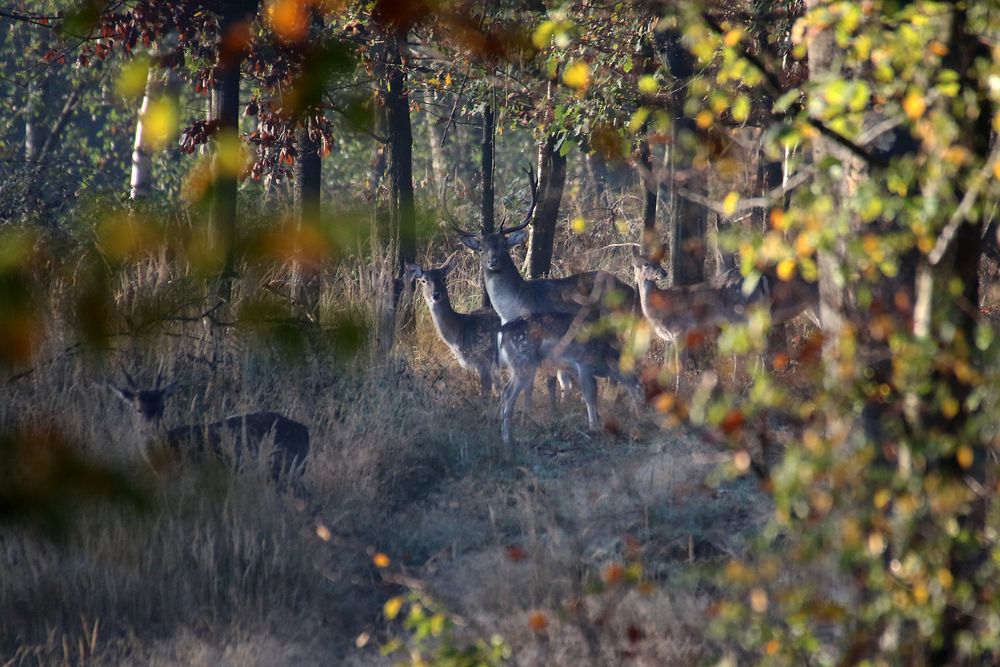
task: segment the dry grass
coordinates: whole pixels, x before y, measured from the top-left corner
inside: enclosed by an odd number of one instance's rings
[[[610,663],[632,654],[639,664],[690,664],[714,652],[702,631],[712,594],[698,584],[698,567],[740,549],[766,507],[751,484],[707,485],[720,455],[692,436],[661,430],[604,393],[601,410],[622,422],[621,435],[586,434],[581,401],[573,397],[559,416],[547,415],[542,400],[520,432],[521,444],[512,464],[499,443],[495,399],[479,398],[477,380],[458,368],[435,336],[424,303],[416,303],[416,331],[401,332],[394,356],[381,356],[372,340],[355,350],[350,327],[373,332],[378,322],[388,264],[342,265],[326,274],[323,300],[330,319],[320,331],[301,331],[272,321],[283,305],[268,295],[281,291],[282,271],[262,270],[245,273],[234,305],[211,316],[225,321],[255,308],[269,317],[226,327],[199,318],[211,301],[191,270],[155,255],[118,276],[108,349],[74,348],[77,328],[67,315],[81,286],[65,275],[53,288],[48,324],[53,336],[31,372],[0,386],[0,422],[6,430],[44,425],[68,434],[89,457],[116,466],[149,492],[156,505],[145,513],[110,503],[67,503],[72,528],[59,541],[22,527],[2,533],[0,544],[0,664],[279,664],[382,663],[373,647],[355,648],[354,637],[365,631],[378,641],[399,630],[381,620],[381,603],[399,589],[385,582],[370,560],[375,550],[391,555],[391,570],[419,582],[469,624],[467,632],[502,633],[514,648],[516,664],[577,665],[586,660]],[[259,466],[234,473],[209,463],[154,476],[137,455],[132,419],[100,383],[118,380],[119,361],[150,382],[158,370],[181,384],[164,417],[168,425],[206,421],[249,410],[273,409],[310,426],[312,449],[301,499],[276,491]],[[641,562],[658,587],[648,592],[581,594],[587,581],[599,580],[608,564],[630,559]],[[476,260],[467,255],[452,280],[452,300],[461,311],[480,305]],[[545,633],[533,632],[526,619],[540,609],[553,620]]]

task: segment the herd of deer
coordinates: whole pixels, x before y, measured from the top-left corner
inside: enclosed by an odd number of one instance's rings
[[[419,283],[438,333],[463,368],[479,372],[483,394],[489,393],[501,365],[511,378],[500,393],[501,436],[508,445],[512,441],[511,420],[518,397],[525,392],[526,409],[530,410],[532,388],[538,369],[548,370],[550,399],[554,404],[554,373],[565,387],[571,380],[579,385],[587,410],[590,428],[598,429],[596,378],[607,377],[638,392],[637,378],[621,370],[619,340],[612,334],[598,332],[587,324],[605,315],[641,313],[658,336],[672,344],[679,374],[679,351],[685,335],[697,329],[713,329],[722,324],[742,320],[750,306],[757,304],[770,308],[773,323],[785,322],[806,311],[817,322],[818,292],[816,285],[799,280],[791,282],[762,279],[750,294],[744,294],[742,280],[734,270],[721,285],[700,285],[660,289],[656,283],[667,275],[658,258],[640,252],[638,246],[633,246],[632,259],[636,290],[608,272],[596,271],[555,279],[524,280],[511,257],[511,249],[525,241],[536,202],[536,188],[533,180],[531,203],[524,219],[517,226],[488,233],[473,233],[454,226],[462,243],[479,255],[486,290],[492,307],[465,314],[456,312],[451,305],[445,281],[456,253],[439,267],[428,269],[408,263],[407,276]]]
[[[744,294],[742,279],[733,270],[722,284],[659,288],[656,283],[667,276],[657,257],[641,253],[636,245],[631,253],[636,289],[603,270],[554,279],[524,280],[511,258],[511,249],[524,242],[537,199],[534,180],[528,213],[519,225],[489,233],[474,233],[455,227],[463,244],[478,254],[491,307],[460,314],[451,306],[446,281],[458,250],[437,268],[425,269],[412,263],[406,266],[407,279],[418,282],[438,333],[463,368],[479,373],[482,392],[487,396],[498,381],[501,366],[510,378],[500,393],[501,436],[506,445],[512,442],[511,420],[518,397],[524,392],[526,410],[531,410],[532,389],[538,370],[547,371],[550,402],[555,406],[556,378],[564,389],[575,382],[584,398],[591,430],[599,428],[596,378],[606,377],[638,393],[638,378],[620,368],[620,340],[615,336],[590,325],[604,315],[619,314],[644,317],[657,335],[673,345],[679,374],[678,347],[688,333],[742,320],[750,306],[769,307],[773,325],[806,313],[818,323],[818,291],[815,285],[801,280],[779,281],[765,276],[750,294]],[[165,399],[173,392],[174,384],[162,386],[159,375],[153,389],[140,389],[126,371],[127,388],[108,386],[132,408],[141,422],[143,454],[151,464],[147,443],[165,444],[171,453],[210,454],[228,460],[260,454],[264,442],[272,442],[268,469],[275,480],[301,470],[310,447],[308,427],[275,412],[255,412],[215,422],[164,429],[161,424]]]

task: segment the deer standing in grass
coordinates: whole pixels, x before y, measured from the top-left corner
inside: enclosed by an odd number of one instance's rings
[[[742,281],[732,281],[720,287],[703,284],[662,289],[655,286],[658,280],[667,278],[667,273],[661,265],[658,257],[642,255],[637,247],[633,246],[632,261],[642,313],[656,334],[673,347],[676,370],[675,389],[679,389],[683,343],[687,337],[702,331],[713,330],[723,324],[741,320],[745,317],[746,309],[761,297],[759,291],[747,297],[742,292]]]
[[[603,271],[594,271],[556,279],[524,280],[511,258],[511,250],[527,239],[526,227],[530,224],[537,201],[537,182],[529,168],[528,173],[531,198],[527,213],[518,225],[507,229],[502,222],[498,231],[486,234],[466,231],[452,221],[452,225],[465,246],[479,254],[485,284],[492,306],[499,316],[501,323],[505,325],[518,319],[546,313],[560,313],[575,316],[583,310],[588,319],[613,312],[633,312],[636,303],[634,290],[611,274]],[[568,385],[568,379],[564,368],[556,371],[564,390]],[[550,378],[548,386],[554,408],[554,378]],[[530,384],[526,389],[526,404],[529,411],[532,391]]]
[[[563,313],[542,313],[519,318],[505,324],[500,329],[498,340],[499,361],[509,370],[511,377],[501,396],[502,439],[506,445],[512,442],[511,419],[518,397],[522,391],[530,392],[539,367],[552,371],[572,372],[579,384],[587,410],[589,427],[594,431],[600,428],[600,419],[597,409],[597,377],[609,377],[639,393],[639,384],[635,377],[623,374],[619,367],[619,352],[613,338],[603,335],[588,337],[587,332],[581,329],[583,318]]]
[[[133,410],[140,423],[142,438],[140,449],[145,460],[152,465],[156,462],[150,451],[151,445],[161,444],[166,446],[170,455],[197,458],[210,454],[233,465],[239,463],[245,455],[258,456],[264,443],[274,441],[268,463],[271,476],[277,482],[289,474],[302,469],[309,451],[309,432],[307,427],[276,412],[263,411],[234,416],[215,422],[180,426],[169,429],[163,428],[162,419],[165,401],[175,391],[176,383],[161,385],[162,378],[158,373],[153,389],[139,389],[130,375],[123,370],[129,387],[124,388],[109,384],[108,388]]]
[[[632,288],[608,272],[594,271],[556,279],[524,280],[511,258],[510,250],[527,239],[526,227],[530,224],[537,201],[537,184],[532,173],[528,170],[531,192],[531,201],[527,214],[518,225],[505,229],[502,222],[498,231],[486,235],[464,230],[452,223],[462,243],[479,254],[487,292],[493,307],[504,325],[516,319],[541,313],[564,313],[574,315],[584,308],[593,308],[592,294],[599,293],[594,315],[602,315],[612,311],[631,311],[635,303],[635,294]]]
[[[761,279],[769,303],[772,326],[791,321],[801,314],[805,314],[812,323],[819,327],[820,323],[819,314],[819,290],[818,283],[806,281],[797,274],[786,280],[780,279],[774,269],[765,270]]]
[[[482,395],[489,395],[496,377],[497,365],[497,334],[500,328],[500,319],[493,309],[484,308],[465,314],[456,312],[451,304],[446,283],[447,276],[453,265],[457,250],[439,267],[426,270],[415,264],[406,264],[407,273],[421,285],[424,298],[430,311],[437,332],[463,368],[478,372]]]

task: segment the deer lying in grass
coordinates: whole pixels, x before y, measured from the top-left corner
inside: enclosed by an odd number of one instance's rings
[[[537,199],[537,184],[529,169],[528,173],[531,189],[531,201],[528,212],[519,225],[505,229],[502,223],[498,231],[486,235],[464,230],[452,223],[463,244],[479,254],[486,287],[492,305],[498,314],[503,325],[519,318],[544,313],[565,313],[574,315],[584,307],[593,307],[587,303],[597,288],[600,295],[594,315],[602,315],[614,311],[632,312],[635,305],[635,290],[605,271],[594,271],[556,279],[524,280],[510,256],[511,249],[524,242],[527,237],[526,227],[530,224]]]
[[[489,395],[496,378],[497,364],[497,336],[500,326],[500,319],[492,309],[484,308],[465,314],[456,312],[451,305],[446,283],[447,276],[453,265],[457,250],[439,267],[426,270],[415,264],[406,264],[407,273],[421,285],[423,295],[429,309],[438,334],[464,369],[478,372],[482,395]]]
[[[508,369],[511,377],[501,396],[502,439],[507,445],[512,442],[511,419],[518,397],[522,391],[530,391],[539,368],[572,372],[579,384],[587,408],[589,428],[596,430],[601,426],[597,408],[596,377],[609,377],[639,393],[639,384],[634,376],[627,376],[619,370],[619,355],[614,339],[606,336],[586,338],[580,330],[581,318],[561,313],[546,313],[517,319],[502,326],[498,336],[499,361]]]
[[[124,388],[109,384],[108,388],[133,410],[140,422],[141,435],[140,450],[145,460],[152,465],[156,462],[151,451],[151,445],[166,445],[168,454],[175,457],[187,456],[198,459],[209,453],[232,464],[238,464],[244,455],[257,456],[261,453],[262,445],[273,440],[269,463],[270,476],[276,481],[302,469],[309,451],[309,433],[307,427],[278,413],[265,411],[232,416],[218,422],[179,426],[168,430],[161,425],[165,401],[175,390],[176,382],[161,387],[161,376],[157,377],[152,389],[139,389],[130,375],[122,369],[129,386]]]

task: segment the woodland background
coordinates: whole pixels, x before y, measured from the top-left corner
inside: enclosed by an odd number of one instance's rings
[[[996,664],[1000,659],[997,484],[996,202],[1000,186],[1000,7],[996,2],[779,0],[717,2],[222,0],[12,0],[0,6],[0,516],[0,657],[4,664],[735,664]],[[531,279],[603,268],[631,283],[630,244],[666,245],[665,263],[676,286],[710,281],[734,264],[751,287],[760,279],[819,283],[821,325],[772,326],[763,312],[703,342],[678,390],[642,323],[624,357],[641,372],[648,405],[636,415],[603,395],[607,432],[588,435],[575,398],[554,415],[538,407],[521,432],[514,462],[502,455],[493,399],[476,397],[476,381],[457,368],[403,279],[404,261],[439,262],[458,246],[449,222],[486,230],[521,215],[528,197],[526,166],[538,175],[540,196],[521,266]],[[101,385],[119,380],[121,366],[149,383],[160,373],[181,383],[166,420],[179,425],[256,409],[275,409],[310,426],[312,445],[304,500],[272,488],[263,471],[192,466],[167,477],[155,475],[138,457],[128,416]],[[465,254],[451,281],[452,301],[462,311],[483,303],[478,261]]]

